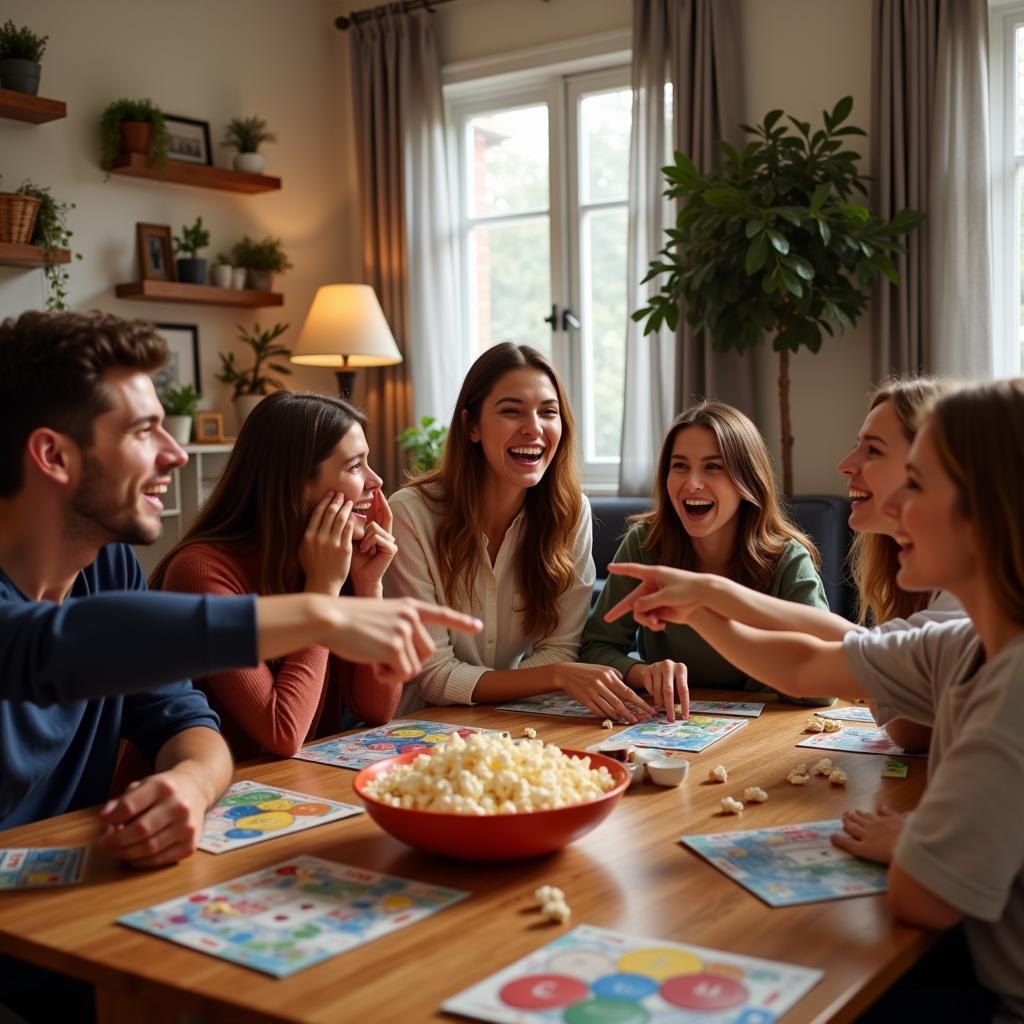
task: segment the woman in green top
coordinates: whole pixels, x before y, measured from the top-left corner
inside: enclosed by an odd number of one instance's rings
[[[827,602],[817,569],[820,559],[814,544],[789,521],[779,503],[767,446],[754,424],[738,410],[721,402],[701,402],[684,411],[672,424],[662,446],[657,469],[653,511],[636,517],[615,555],[614,561],[665,565],[723,576],[778,598],[827,609]],[[766,688],[729,663],[687,625],[669,625],[663,632],[640,628],[629,618],[607,624],[603,615],[637,585],[633,579],[612,575],[585,625],[579,659],[616,668],[632,687],[646,690],[673,720],[674,693],[687,714],[689,678],[695,686],[764,692]],[[802,698],[812,705],[831,705],[834,697]],[[630,655],[638,649],[640,661]]]

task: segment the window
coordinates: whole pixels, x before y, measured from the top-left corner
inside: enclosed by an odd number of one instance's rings
[[[494,87],[463,83],[447,91],[458,178],[464,322],[474,356],[500,340],[531,344],[550,357],[567,384],[579,431],[588,485],[596,489],[614,484],[618,471],[625,362],[628,169],[632,94],[627,66],[570,75],[549,72]]]

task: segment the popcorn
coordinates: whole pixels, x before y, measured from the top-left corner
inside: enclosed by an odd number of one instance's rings
[[[825,731],[825,720],[815,715],[808,718],[805,724],[805,732],[812,733],[821,733]]]
[[[822,758],[814,765],[812,770],[814,775],[829,776],[834,769],[833,761],[829,758]]]
[[[602,721],[601,725],[602,729],[610,730],[615,726],[611,719],[606,718]]]
[[[522,736],[529,739],[535,739],[537,736],[537,732],[535,728],[531,726],[525,726],[522,731]]]
[[[365,792],[389,806],[425,811],[471,815],[512,814],[566,807],[595,799],[614,788],[615,780],[605,767],[591,768],[590,759],[564,755],[558,748],[535,739],[515,741],[508,737],[474,733],[465,738],[456,733],[427,753],[421,754],[408,764],[395,766],[391,771],[367,784]]]
[[[834,785],[841,786],[846,786],[848,779],[847,773],[840,769],[834,769],[829,775],[829,782]]]
[[[744,790],[743,800],[747,803],[762,803],[768,800],[768,794],[762,787],[752,786]]]
[[[804,765],[805,770],[801,772],[797,769],[792,770],[787,777],[787,782],[793,785],[802,786],[807,785],[810,781],[810,776]]]
[[[547,920],[556,922],[562,924],[568,921],[571,915],[571,910],[567,903],[563,899],[549,901],[542,906],[542,912]]]
[[[719,764],[708,770],[708,780],[723,783],[728,780],[728,772],[724,765]]]
[[[841,731],[842,725],[840,721],[833,719],[824,719],[823,722],[824,723],[823,728],[824,733],[835,733]]]
[[[548,885],[544,885],[537,888],[534,893],[535,900],[541,905],[555,901],[565,901],[565,896],[564,891],[558,887]]]
[[[721,801],[722,811],[727,814],[740,814],[743,810],[743,804],[730,796],[725,796]]]

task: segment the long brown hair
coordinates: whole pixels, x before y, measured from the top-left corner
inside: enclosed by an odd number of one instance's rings
[[[583,506],[577,458],[574,422],[563,385],[553,367],[541,353],[531,347],[506,341],[488,349],[476,359],[467,374],[459,394],[441,461],[436,469],[409,482],[434,508],[442,511],[435,538],[441,581],[447,601],[456,605],[461,597],[467,600],[480,559],[479,540],[484,528],[481,494],[486,482],[487,464],[481,444],[469,440],[468,432],[479,420],[483,404],[504,374],[517,369],[533,368],[546,374],[557,395],[562,426],[561,439],[541,482],[525,491],[524,511],[526,525],[516,559],[519,586],[525,601],[525,630],[538,640],[552,632],[558,624],[557,600],[577,578],[571,549]]]
[[[858,591],[858,622],[878,624],[896,618],[905,618],[927,607],[931,599],[929,592],[905,592],[895,583],[899,568],[899,546],[895,539],[885,534],[857,533],[852,542],[848,562],[850,573]],[[929,405],[953,386],[951,382],[940,378],[920,377],[891,377],[882,381],[870,394],[868,413],[887,401],[891,403],[906,440],[913,441],[919,418]]]
[[[668,497],[667,486],[674,440],[680,431],[695,425],[710,429],[717,440],[726,472],[741,495],[738,517],[737,542],[728,574],[730,578],[761,591],[768,590],[783,551],[789,540],[796,540],[808,550],[816,566],[821,564],[815,544],[789,520],[780,503],[770,457],[763,437],[748,417],[730,405],[715,401],[702,401],[683,411],[672,423],[661,447],[653,493],[654,507],[650,512],[634,516],[631,521],[648,525],[641,545],[643,549],[652,553],[656,563],[693,570],[698,566],[693,545]]]
[[[259,592],[265,595],[287,593],[302,588],[302,572],[297,553],[310,515],[303,492],[325,460],[355,423],[365,427],[365,417],[341,399],[313,393],[278,391],[264,398],[245,420],[221,478],[185,536],[159,564],[151,576],[150,586],[159,589],[170,562],[179,551],[193,544],[206,543],[257,550],[261,572]]]
[[[1021,509],[1024,504],[1024,378],[964,386],[937,399],[929,419],[942,465],[955,485],[961,513],[973,524],[981,567],[1001,611],[1017,623],[1024,624],[1024,531],[1021,524]]]

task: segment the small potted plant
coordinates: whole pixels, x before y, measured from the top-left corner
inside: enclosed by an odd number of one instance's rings
[[[120,99],[109,104],[102,113],[100,121],[101,147],[101,167],[109,172],[119,154],[126,153],[152,154],[162,172],[166,167],[169,142],[162,111],[148,99],[138,100]]]
[[[276,135],[269,130],[267,121],[257,116],[230,119],[222,137],[221,146],[234,148],[236,153],[233,159],[234,170],[250,173],[261,174],[265,165],[265,158],[258,151],[262,143],[277,142]]]
[[[211,284],[216,287],[228,289],[232,287],[232,280],[234,268],[232,266],[229,257],[223,253],[217,255],[213,266],[210,269]]]
[[[276,377],[270,376],[268,371],[283,375],[290,375],[292,371],[284,362],[273,362],[290,356],[290,349],[274,342],[288,329],[289,324],[277,324],[273,329],[261,329],[259,324],[255,323],[251,332],[238,324],[238,339],[252,351],[253,365],[245,370],[237,362],[235,353],[219,353],[222,369],[217,375],[217,380],[232,387],[237,420],[239,429],[253,407],[272,389],[283,390],[285,385]]]
[[[176,260],[178,279],[182,283],[206,284],[207,260],[198,256],[199,251],[210,245],[210,233],[203,227],[201,216],[193,225],[183,225],[181,236],[174,236],[175,253],[184,253],[185,256]]]
[[[35,96],[38,92],[41,70],[41,62],[49,36],[39,36],[26,27],[17,27],[10,18],[0,28],[0,87]]]
[[[246,236],[232,248],[232,255],[235,266],[246,268],[248,272],[247,279],[247,287],[256,291],[267,292],[271,291],[273,273],[282,273],[292,266],[285,253],[282,240],[268,235],[260,241],[255,241]]]
[[[46,308],[51,311],[67,311],[67,287],[69,275],[66,263],[58,262],[59,250],[68,249],[73,233],[67,226],[67,216],[75,207],[74,203],[57,201],[48,186],[40,186],[27,179],[17,190],[17,194],[39,200],[39,208],[28,244],[43,246],[44,276],[47,287]],[[79,260],[83,257],[79,253],[74,255],[74,259]]]
[[[168,388],[162,391],[160,399],[165,412],[164,427],[179,444],[184,445],[191,441],[193,420],[202,396],[190,382],[178,388]]]
[[[424,416],[420,421],[398,434],[396,440],[400,448],[408,455],[408,471],[411,476],[419,475],[433,469],[439,462],[442,454],[447,434],[447,426],[438,422],[434,417]]]

